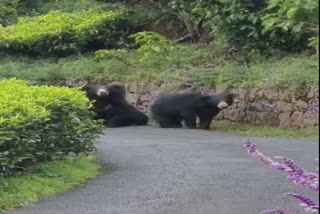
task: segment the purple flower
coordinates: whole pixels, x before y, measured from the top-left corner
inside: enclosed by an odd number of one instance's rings
[[[248,141],[245,145],[246,148],[249,153],[254,157],[261,160],[261,161],[267,165],[271,168],[277,170],[287,172],[289,172],[291,169],[285,165],[273,160],[273,159],[265,155],[258,150],[255,144],[254,144],[250,141]]]
[[[308,207],[307,208],[306,210],[309,211],[307,210],[314,211],[319,211],[319,204],[318,204],[311,199],[307,197],[300,194],[292,193],[286,193],[285,196],[294,198],[299,200],[304,203],[302,204]]]
[[[307,214],[311,212],[307,211],[291,211],[291,212],[280,210],[266,210],[268,211],[264,211],[259,214]]]
[[[288,179],[293,182],[304,187],[312,190],[319,191],[319,175],[316,173],[309,172],[299,167],[291,160],[286,158],[278,157],[278,159],[282,160],[282,163],[279,162],[272,159],[272,158],[265,155],[258,150],[255,144],[248,140],[245,146],[248,152],[254,157],[260,160],[264,163],[271,168],[279,171],[286,172],[288,175]]]
[[[281,210],[269,210],[261,212],[261,214],[291,214],[291,213]]]
[[[307,105],[304,110],[305,110],[307,114],[311,116],[315,116],[319,115],[319,105],[314,105],[315,104],[311,105]]]
[[[317,173],[309,172],[297,166],[294,161],[284,157],[276,157],[274,158],[283,161],[281,162],[275,161],[273,158],[269,157],[262,153],[258,150],[256,145],[249,140],[244,145],[248,152],[250,154],[254,157],[260,160],[268,166],[273,169],[284,172],[288,174],[288,179],[296,184],[300,185],[305,188],[317,191],[319,191],[319,174]],[[291,212],[280,210],[267,210],[262,212],[261,214],[307,214],[311,212],[319,212],[319,204],[307,197],[300,194],[292,193],[288,193],[284,195],[290,197],[300,200],[303,204],[301,205],[306,206],[305,211],[295,211]]]

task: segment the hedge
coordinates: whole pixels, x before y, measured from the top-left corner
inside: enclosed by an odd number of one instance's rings
[[[71,13],[67,13],[59,11],[52,11],[47,14],[33,17],[23,17],[19,18],[17,24],[6,27],[0,26],[0,49],[9,52],[17,52],[25,54],[37,55],[60,54],[73,54],[92,49],[98,49],[102,47],[117,47],[122,45],[123,41],[123,37],[130,24],[126,22],[126,12],[119,9],[106,11],[94,8],[89,10]]]
[[[0,175],[8,175],[19,172],[30,164],[34,164],[38,162],[49,161],[62,158],[71,154],[77,154],[91,152],[95,139],[101,130],[101,126],[100,122],[92,120],[94,114],[88,110],[91,104],[83,93],[77,89],[64,88],[45,86],[30,86],[24,81],[13,79],[0,80]]]

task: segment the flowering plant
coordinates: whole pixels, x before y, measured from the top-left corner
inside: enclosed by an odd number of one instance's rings
[[[310,172],[306,170],[301,168],[294,163],[294,161],[284,157],[278,157],[272,158],[264,154],[258,150],[256,145],[252,141],[248,140],[245,145],[244,145],[248,152],[250,154],[254,157],[260,160],[272,169],[283,172],[287,174],[287,178],[292,182],[305,188],[315,191],[319,191],[319,173]],[[315,212],[319,212],[319,204],[312,199],[300,194],[294,193],[286,193],[285,196],[293,198],[299,200],[305,208],[303,211],[292,211],[290,212],[282,210],[267,210],[262,212],[262,214],[306,214]]]

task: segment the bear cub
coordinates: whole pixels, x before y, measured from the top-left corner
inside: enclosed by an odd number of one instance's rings
[[[121,127],[135,125],[146,125],[148,122],[148,117],[144,113],[140,112],[131,105],[126,101],[126,92],[124,87],[118,84],[109,84],[105,85],[87,85],[81,88],[87,93],[89,100],[93,101],[93,110],[97,115],[95,119],[104,119],[106,126],[111,128],[116,127]]]
[[[182,128],[182,121],[184,121],[187,128],[193,129],[197,128],[197,117],[200,121],[199,129],[209,130],[213,119],[220,111],[229,107],[234,103],[235,95],[231,93],[222,93],[222,94],[211,96],[207,96],[196,94],[182,94],[166,95],[159,98],[153,103],[150,109],[154,120],[159,123],[160,127],[165,128]]]

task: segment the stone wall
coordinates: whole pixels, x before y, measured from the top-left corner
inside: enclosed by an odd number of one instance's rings
[[[319,115],[318,111],[319,105],[319,91],[308,91],[300,89],[295,91],[272,89],[258,89],[238,90],[233,90],[238,96],[236,103],[228,109],[220,113],[216,119],[221,120],[226,120],[239,123],[247,123],[257,125],[270,125],[291,128],[300,128],[312,130],[319,130]],[[131,83],[125,85],[128,93],[127,96],[128,101],[132,104],[139,107],[139,109],[147,111],[153,98],[157,96],[161,91],[159,86],[155,85],[142,85]],[[216,93],[220,93],[222,91],[213,91]]]
[[[292,128],[303,128],[311,130],[319,130],[319,121],[318,110],[317,110],[319,103],[319,92],[313,91],[306,92],[302,94],[301,91],[297,93],[296,92],[270,89],[252,89],[250,90],[238,90],[239,99],[236,104],[229,109],[222,112],[218,117],[218,119],[231,120],[229,121],[244,123],[248,123],[256,125],[269,125]]]

